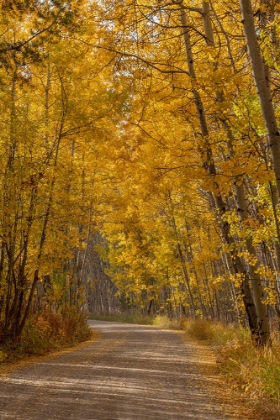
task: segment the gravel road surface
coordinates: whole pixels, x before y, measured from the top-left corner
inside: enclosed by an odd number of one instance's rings
[[[90,420],[181,420],[185,419],[208,420],[220,420],[235,419],[244,420],[248,418],[241,409],[242,403],[231,399],[230,393],[226,392],[226,387],[210,367],[215,362],[207,350],[185,341],[182,334],[144,326],[96,321],[90,321],[91,327],[101,333],[101,337],[94,342],[70,352],[65,352],[16,369],[6,377],[0,378],[0,419],[47,420],[61,419]],[[215,396],[219,392],[224,395],[223,401],[217,400]]]

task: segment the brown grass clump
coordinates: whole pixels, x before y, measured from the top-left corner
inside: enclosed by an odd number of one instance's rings
[[[166,316],[158,316],[154,318],[153,319],[153,325],[157,327],[166,329],[177,330],[183,329],[182,327],[181,320],[179,319],[171,319]]]
[[[31,355],[44,355],[62,348],[73,346],[81,342],[88,340],[91,336],[91,331],[87,322],[87,314],[79,312],[69,308],[65,308],[59,312],[46,310],[36,317],[32,317],[27,321],[22,333],[19,343],[16,347],[11,343],[0,348],[0,363],[16,361]]]
[[[272,335],[272,347],[263,348],[256,348],[252,342],[249,330],[233,325],[226,326],[218,323],[210,322],[203,320],[187,321],[184,328],[188,334],[212,346],[213,350],[217,355],[217,365],[219,370],[233,386],[243,392],[257,405],[267,405],[272,412],[280,413],[280,335],[279,331],[274,331]]]

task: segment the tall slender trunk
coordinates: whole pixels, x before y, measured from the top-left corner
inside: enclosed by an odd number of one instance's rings
[[[265,345],[269,343],[270,337],[270,331],[266,306],[263,302],[263,289],[261,283],[261,279],[259,275],[256,271],[258,263],[253,264],[249,262],[248,265],[248,269],[252,287],[258,320],[259,329],[260,337],[260,344]],[[245,198],[244,190],[243,185],[237,186],[236,184],[236,195],[238,207],[238,215],[242,223],[248,219],[248,213]],[[253,246],[251,237],[245,239],[247,249],[250,255],[257,259],[257,257],[254,246]]]
[[[280,197],[280,132],[277,123],[273,106],[271,94],[267,80],[265,66],[258,41],[256,30],[254,23],[254,16],[250,0],[240,0],[242,19],[245,34],[250,57],[255,84],[261,107],[263,117],[266,128],[268,143],[272,155],[273,165],[278,193]]]
[[[244,302],[251,331],[255,341],[258,344],[266,344],[269,339],[269,328],[266,314],[261,300],[262,292],[260,284],[257,282],[253,283],[254,295],[257,307],[256,309],[249,284],[249,279],[246,270],[239,257],[235,255],[235,264],[234,262],[235,271],[243,274],[243,288]],[[180,16],[182,28],[182,33],[184,37],[186,53],[190,78],[192,85],[192,90],[199,120],[201,132],[203,137],[206,151],[206,166],[209,176],[213,179],[216,175],[216,171],[211,148],[208,141],[208,135],[209,133],[202,101],[200,95],[193,82],[196,80],[196,76],[194,66],[194,61],[186,12],[182,7]],[[234,241],[229,234],[229,225],[221,217],[225,214],[226,208],[220,193],[215,193],[210,198],[214,203],[214,210],[218,210],[219,213],[218,220],[224,242],[231,245]],[[214,40],[209,13],[209,2],[203,2],[204,23],[207,45],[214,46]],[[218,183],[214,181],[216,191],[220,191]]]
[[[254,296],[254,300],[256,308],[257,321],[259,328],[259,341],[262,346],[268,343],[270,338],[270,330],[268,321],[268,317],[265,304],[263,302],[263,290],[260,277],[256,272],[257,267],[249,263],[248,266],[251,283]],[[242,222],[248,219],[248,214],[245,199],[245,195],[243,183],[237,182],[240,180],[235,180],[235,196],[237,203],[239,217]],[[205,14],[204,12],[204,24],[206,35],[207,44],[210,46],[214,46],[214,40],[211,23],[209,15],[209,2],[206,8],[204,5]],[[225,118],[221,117],[223,127],[226,131],[228,136],[228,143],[230,155],[233,156],[233,143],[234,139],[230,127]],[[246,238],[246,247],[250,254],[256,257],[255,249],[252,243],[252,238]],[[217,98],[221,103],[223,100],[223,95],[219,92],[217,92]]]
[[[192,291],[190,285],[190,279],[187,270],[186,266],[186,262],[182,251],[180,243],[177,243],[177,247],[181,264],[185,280],[185,282],[187,286],[188,293],[190,298],[193,317],[195,317],[196,309],[195,305]]]
[[[190,280],[186,266],[186,263],[184,255],[182,251],[181,245],[179,241],[179,236],[176,222],[175,217],[173,211],[173,205],[172,201],[171,194],[169,194],[169,203],[171,207],[172,211],[171,222],[174,232],[178,240],[177,246],[177,250],[178,252],[181,265],[185,281],[190,299],[193,316],[195,317],[196,309],[193,294],[190,285]]]

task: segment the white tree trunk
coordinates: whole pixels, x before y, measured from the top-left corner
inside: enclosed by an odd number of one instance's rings
[[[280,133],[278,129],[272,102],[271,93],[267,83],[266,76],[265,65],[261,54],[254,23],[254,19],[252,7],[250,0],[240,0],[241,10],[245,34],[250,58],[256,87],[260,102],[267,133],[268,140],[268,144],[271,149],[273,163],[277,186],[278,194],[280,197]]]

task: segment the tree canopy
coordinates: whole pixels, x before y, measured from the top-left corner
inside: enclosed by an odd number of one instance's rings
[[[148,2],[144,0],[80,1],[3,1],[1,6],[0,73],[1,134],[0,263],[0,340],[19,340],[27,319],[43,310],[57,311],[66,305],[78,311],[85,308],[85,300],[98,280],[90,269],[92,252],[98,252],[104,273],[102,299],[114,289],[119,298],[119,308],[151,314],[166,313],[171,317],[188,316],[249,324],[256,345],[269,344],[271,321],[280,316],[280,251],[279,247],[280,137],[277,122],[280,113],[279,100],[279,3],[273,0],[240,0],[240,4],[220,0],[206,1],[173,0]]]

